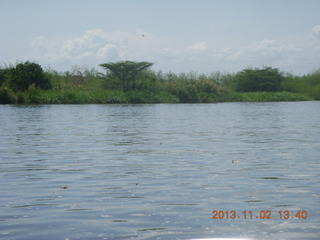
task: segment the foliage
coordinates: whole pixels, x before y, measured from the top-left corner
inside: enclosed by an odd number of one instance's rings
[[[281,91],[281,83],[284,79],[284,78],[277,68],[266,67],[262,69],[255,68],[257,69],[245,69],[235,75],[234,79],[235,85],[236,90],[240,92],[254,92],[258,91],[269,92]]]
[[[65,72],[65,81],[70,84],[75,86],[80,85],[86,85],[91,81],[94,79],[99,75],[94,68],[90,69],[76,65],[73,65],[71,71],[69,71]]]
[[[143,70],[139,75],[136,81],[136,86],[135,90],[141,91],[158,92],[160,87],[160,82],[158,78],[156,73],[150,70]]]
[[[5,67],[0,67],[0,87],[3,86],[9,87],[8,84],[9,78],[10,80],[10,75],[11,73],[14,68],[15,67],[11,64],[6,64]]]
[[[146,62],[141,62],[123,61],[119,61],[121,62],[100,64],[99,66],[100,66],[110,71],[121,83],[123,91],[128,91],[137,89],[136,88],[136,81],[139,74],[144,70],[152,66],[153,64],[154,63]]]
[[[45,89],[50,89],[51,87],[50,79],[47,78],[42,68],[39,64],[27,61],[28,62],[16,64],[16,67],[11,69],[9,75],[9,86],[15,91],[26,91],[32,85],[33,85],[38,88]]]
[[[311,99],[305,96],[300,94],[282,91],[283,92],[246,92],[248,93],[236,92],[230,93],[226,101],[231,102],[266,102],[287,101],[304,101],[311,100]]]
[[[5,83],[6,79],[6,77],[8,70],[4,69],[0,69],[0,87]]]
[[[84,67],[75,66],[69,71],[60,73],[51,69],[42,72],[44,77],[50,80],[51,89],[47,90],[40,87],[34,82],[27,84],[27,88],[14,88],[12,74],[20,64],[15,66],[9,65],[5,68],[0,68],[0,104],[82,104],[89,103],[93,104],[134,103],[200,103],[233,102],[289,101],[320,100],[320,70],[304,76],[294,76],[290,74],[283,75],[276,69],[269,68],[259,69],[246,69],[236,74],[229,74],[217,72],[209,74],[200,74],[193,72],[176,74],[171,72],[167,73],[160,72],[154,72],[147,68],[139,72],[135,77],[134,81],[130,80],[128,87],[124,88],[117,76],[109,70],[107,75],[102,74],[93,69],[89,69]],[[259,84],[265,89],[268,81],[272,83],[272,77],[279,75],[284,78],[274,84],[277,85],[280,81],[281,85],[276,87],[277,91],[271,91],[267,88],[268,91],[260,91],[247,92],[237,90],[242,74],[249,72],[252,79],[264,79],[263,84]],[[22,65],[33,64],[28,62]],[[257,86],[255,81],[253,86]],[[260,76],[268,76],[264,78]]]
[[[177,98],[181,103],[190,103],[203,102],[208,103],[217,101],[217,97],[225,91],[225,88],[222,82],[218,82],[214,75],[207,76],[203,74],[199,75],[193,72],[186,74],[185,73],[177,74],[171,73],[161,76],[162,81],[163,90],[171,94]]]
[[[10,104],[15,103],[17,102],[17,98],[13,91],[12,90],[7,88],[8,87],[1,87],[0,90],[0,104]]]
[[[303,94],[304,94],[316,100],[320,100],[320,69],[319,69],[310,74],[305,75],[300,77],[301,76],[294,76],[291,74],[287,74],[283,83],[282,87],[287,91]]]
[[[102,104],[123,103],[127,103],[126,95],[122,92],[110,90],[103,90],[91,92],[84,91],[70,90],[66,90],[68,89],[58,91],[52,90],[43,90],[31,87],[28,91],[22,92],[17,92],[16,97],[16,101],[10,103],[31,104]]]

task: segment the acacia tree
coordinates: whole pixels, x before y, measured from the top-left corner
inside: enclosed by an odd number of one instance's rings
[[[143,62],[123,61],[119,61],[121,62],[100,64],[99,66],[100,66],[113,73],[116,78],[121,82],[122,88],[125,91],[134,90],[136,86],[136,81],[138,76],[142,71],[147,69],[153,65],[153,63],[147,62]]]

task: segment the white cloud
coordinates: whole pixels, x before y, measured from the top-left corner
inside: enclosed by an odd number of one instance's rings
[[[99,29],[94,29],[88,31],[82,36],[64,41],[60,50],[60,54],[59,54],[62,59],[69,59],[71,60],[76,59],[78,60],[83,58],[94,57],[98,59],[106,59],[112,61],[118,60],[119,56],[122,55],[118,52],[125,48],[126,44],[126,40],[122,37],[115,33],[115,34],[105,32]]]
[[[254,42],[245,47],[238,49],[234,49],[227,52],[225,59],[226,61],[235,62],[240,62],[246,65],[245,67],[255,65],[253,66],[262,67],[260,66],[265,65],[282,68],[280,67],[286,68],[290,64],[292,64],[296,62],[301,50],[300,48],[291,43],[287,44],[281,43],[275,40],[267,39],[262,39],[264,40]]]
[[[97,67],[100,63],[123,60],[144,61],[150,61],[155,63],[153,68],[158,70],[180,72],[196,71],[201,72],[226,71],[238,71],[249,66],[260,67],[264,65],[272,66],[286,69],[299,68],[307,59],[310,65],[319,60],[319,58],[316,53],[320,48],[320,24],[310,30],[309,39],[306,35],[304,44],[299,44],[292,42],[283,42],[273,39],[264,39],[251,43],[246,46],[218,46],[209,41],[199,41],[192,44],[171,39],[167,37],[157,35],[141,30],[137,30],[129,32],[107,32],[100,29],[94,29],[86,31],[83,35],[73,38],[57,41],[49,40],[42,36],[35,38],[31,45],[32,54],[24,59],[34,59],[43,65],[50,65],[58,70],[67,70],[73,65],[81,65],[93,67]]]
[[[42,36],[38,36],[40,37],[35,38],[31,44],[34,50],[37,54],[44,54],[51,50],[52,48],[52,43],[51,43]]]
[[[114,61],[118,59],[119,59],[119,53],[116,45],[112,44],[106,44],[106,45],[99,49],[98,48],[97,54],[98,58],[104,59],[102,58],[109,59],[112,61]]]
[[[46,59],[49,61],[56,61],[58,60],[58,56],[56,50],[57,50],[57,46],[52,42],[48,40],[44,37],[43,36],[39,36],[33,40],[31,44],[31,48],[33,51],[31,58],[33,58],[41,60]],[[28,57],[23,57],[26,58]]]
[[[197,52],[202,52],[208,50],[208,44],[204,41],[202,42],[200,42],[192,45],[188,47],[187,48],[187,52],[192,52],[190,53],[194,52],[192,53]]]
[[[100,29],[87,30],[82,36],[61,41],[54,44],[42,36],[35,38],[31,45],[32,52],[26,59],[32,58],[41,63],[47,64],[61,68],[61,66],[68,67],[75,64],[79,65],[86,64],[84,65],[96,66],[104,62],[107,62],[123,60],[137,60],[157,61],[164,55],[169,51],[164,51],[166,42],[164,38],[139,30],[128,32],[106,32]]]
[[[314,38],[320,39],[320,25],[317,25],[313,27],[311,31],[312,35],[316,37]]]
[[[300,50],[292,44],[282,44],[274,40],[264,39],[264,40],[257,42],[255,42],[248,47],[248,53],[252,55],[256,55],[256,57],[261,57],[265,59],[276,58],[281,58],[287,55],[287,53],[295,53]]]
[[[117,61],[125,54],[126,50],[127,41],[125,33],[111,33],[105,32],[99,29],[95,29],[84,32],[84,35],[75,38],[67,39],[53,43],[42,36],[35,38],[31,44],[32,52],[31,56],[28,57],[45,64],[61,67],[64,66],[63,70],[67,70],[64,68],[76,64],[85,64],[95,66],[103,62],[110,61]]]
[[[311,32],[309,36],[310,42],[311,47],[314,48],[315,51],[318,51],[319,54],[320,50],[320,25],[318,25],[314,26],[311,30]]]

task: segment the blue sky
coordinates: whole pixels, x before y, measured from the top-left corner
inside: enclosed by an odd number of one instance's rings
[[[283,71],[295,74],[306,74],[320,68],[320,0],[155,0],[16,0],[0,0],[0,42],[0,60],[2,64],[28,60],[37,62],[45,68],[50,67],[59,71],[70,70],[74,65],[99,69],[98,64],[108,62],[126,60],[155,62],[153,69],[162,71],[211,73],[216,71],[227,72],[236,72],[248,67],[258,67],[267,66],[276,67]]]

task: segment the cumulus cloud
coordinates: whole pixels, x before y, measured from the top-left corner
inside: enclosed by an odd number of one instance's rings
[[[31,58],[47,64],[57,65],[61,64],[82,64],[97,65],[103,62],[110,61],[116,61],[126,54],[127,48],[127,37],[131,34],[123,33],[109,33],[99,29],[94,29],[85,32],[82,36],[58,41],[54,43],[42,36],[37,37],[31,44],[32,51]]]
[[[44,37],[43,36],[39,36],[33,40],[31,44],[31,48],[33,52],[32,54],[32,58],[40,59],[41,60],[46,59],[49,61],[55,61],[58,59],[57,52],[56,53],[57,48],[55,44]]]
[[[54,43],[42,36],[37,37],[31,44],[32,52],[28,57],[36,60],[42,63],[55,66],[60,64],[61,65],[86,64],[84,65],[96,66],[104,62],[108,62],[124,60],[145,61],[156,61],[164,55],[168,54],[170,51],[165,51],[166,41],[163,37],[152,34],[141,30],[137,30],[130,32],[107,32],[100,29],[87,30],[83,35],[77,37],[63,40]]]
[[[119,51],[116,45],[112,44],[107,44],[101,48],[98,49],[97,53],[97,57],[103,59],[103,58],[108,59],[110,59],[110,61],[114,61],[118,59],[119,59]]]
[[[184,40],[183,45],[182,43],[167,36],[161,36],[141,30],[137,30],[129,32],[107,32],[100,29],[92,29],[77,37],[56,41],[40,36],[34,39],[31,44],[32,54],[25,59],[34,59],[40,63],[46,65],[50,65],[59,70],[66,70],[73,65],[82,65],[95,67],[102,63],[122,60],[145,61],[150,61],[156,63],[154,68],[165,71],[185,72],[190,71],[209,72],[221,70],[233,71],[237,71],[249,66],[258,66],[267,65],[282,68],[297,66],[302,61],[311,63],[319,60],[319,56],[315,56],[320,50],[320,24],[311,29],[309,36],[306,36],[305,45],[292,42],[281,42],[275,39],[264,39],[250,43],[243,46],[229,46],[217,45],[213,42],[207,40],[200,41],[193,43],[189,43]]]
[[[82,36],[64,41],[59,52],[60,57],[63,59],[73,59],[78,60],[83,58],[94,57],[101,59],[110,59],[110,61],[117,60],[121,54],[117,51],[120,51],[126,47],[126,39],[121,36],[117,34],[111,34],[103,31],[99,29],[94,29],[88,31]]]

